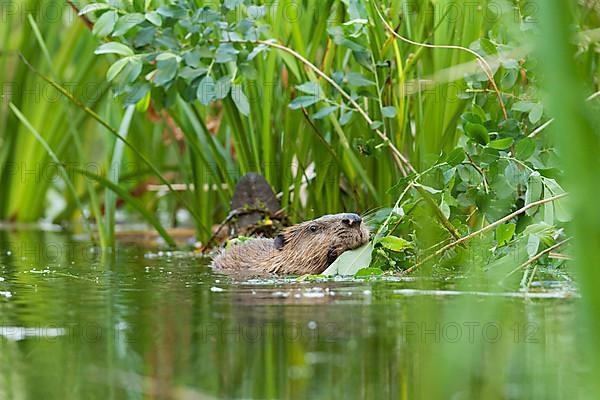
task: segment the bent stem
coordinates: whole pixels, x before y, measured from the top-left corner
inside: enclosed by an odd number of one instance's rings
[[[345,91],[336,82],[307,59],[297,52],[290,48],[272,41],[259,40],[255,42],[261,44],[281,50],[290,54],[312,70],[315,73],[326,81],[351,104],[367,123],[371,126],[373,121],[362,107]],[[376,133],[391,150],[395,161],[404,176],[407,176],[404,170],[404,166],[408,168],[410,172],[416,172],[416,171],[410,162],[390,140],[388,136],[379,129],[373,129]]]

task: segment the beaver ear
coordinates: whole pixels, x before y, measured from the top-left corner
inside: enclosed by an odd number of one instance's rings
[[[283,234],[280,234],[276,236],[274,240],[274,245],[276,249],[281,250],[285,244],[285,238]]]

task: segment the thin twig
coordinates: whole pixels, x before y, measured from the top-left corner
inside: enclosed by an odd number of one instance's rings
[[[539,253],[522,264],[507,274],[504,279],[510,276],[516,272],[523,269],[532,263],[536,261],[546,254],[550,253],[554,250],[560,247],[564,244],[571,240],[571,238],[567,238],[567,239],[557,243],[550,247]]]
[[[385,28],[391,35],[405,42],[416,46],[437,49],[444,49],[459,50],[467,52],[477,58],[478,61],[483,71],[492,85],[495,92],[498,98],[499,104],[503,113],[504,119],[508,119],[507,112],[502,97],[501,93],[493,77],[493,70],[484,58],[476,52],[466,47],[455,45],[436,45],[418,42],[407,38],[397,33],[384,17],[374,1],[374,8]]]
[[[498,226],[506,222],[528,210],[534,207],[561,199],[567,195],[567,193],[563,193],[558,195],[540,200],[529,204],[506,216],[498,220],[493,223],[482,228],[443,247],[434,253],[426,257],[421,261],[404,271],[405,274],[411,273],[419,267],[434,258],[444,253],[448,250]]]

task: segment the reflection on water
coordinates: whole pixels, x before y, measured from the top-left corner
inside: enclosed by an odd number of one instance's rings
[[[213,273],[200,258],[167,255],[149,257],[133,246],[125,246],[108,261],[102,261],[91,245],[69,241],[55,234],[27,233],[0,235],[0,399],[259,398],[366,398],[433,399],[577,398],[585,389],[580,382],[585,370],[575,344],[577,296],[561,287],[534,297],[519,293],[492,295],[480,288],[467,291],[452,281],[417,279],[410,280],[310,282],[239,280]]]

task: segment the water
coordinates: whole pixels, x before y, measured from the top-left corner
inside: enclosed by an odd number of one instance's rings
[[[151,253],[133,246],[125,246],[110,260],[101,260],[90,245],[50,233],[24,232],[0,236],[0,399],[127,399],[296,398],[300,399],[363,398],[433,399],[508,398],[546,399],[580,397],[585,390],[581,382],[586,370],[577,347],[577,292],[563,284],[549,283],[533,293],[512,292],[492,293],[477,285],[464,286],[460,279],[400,279],[325,282],[281,280],[264,281],[230,277],[214,273],[201,258],[184,255]]]

